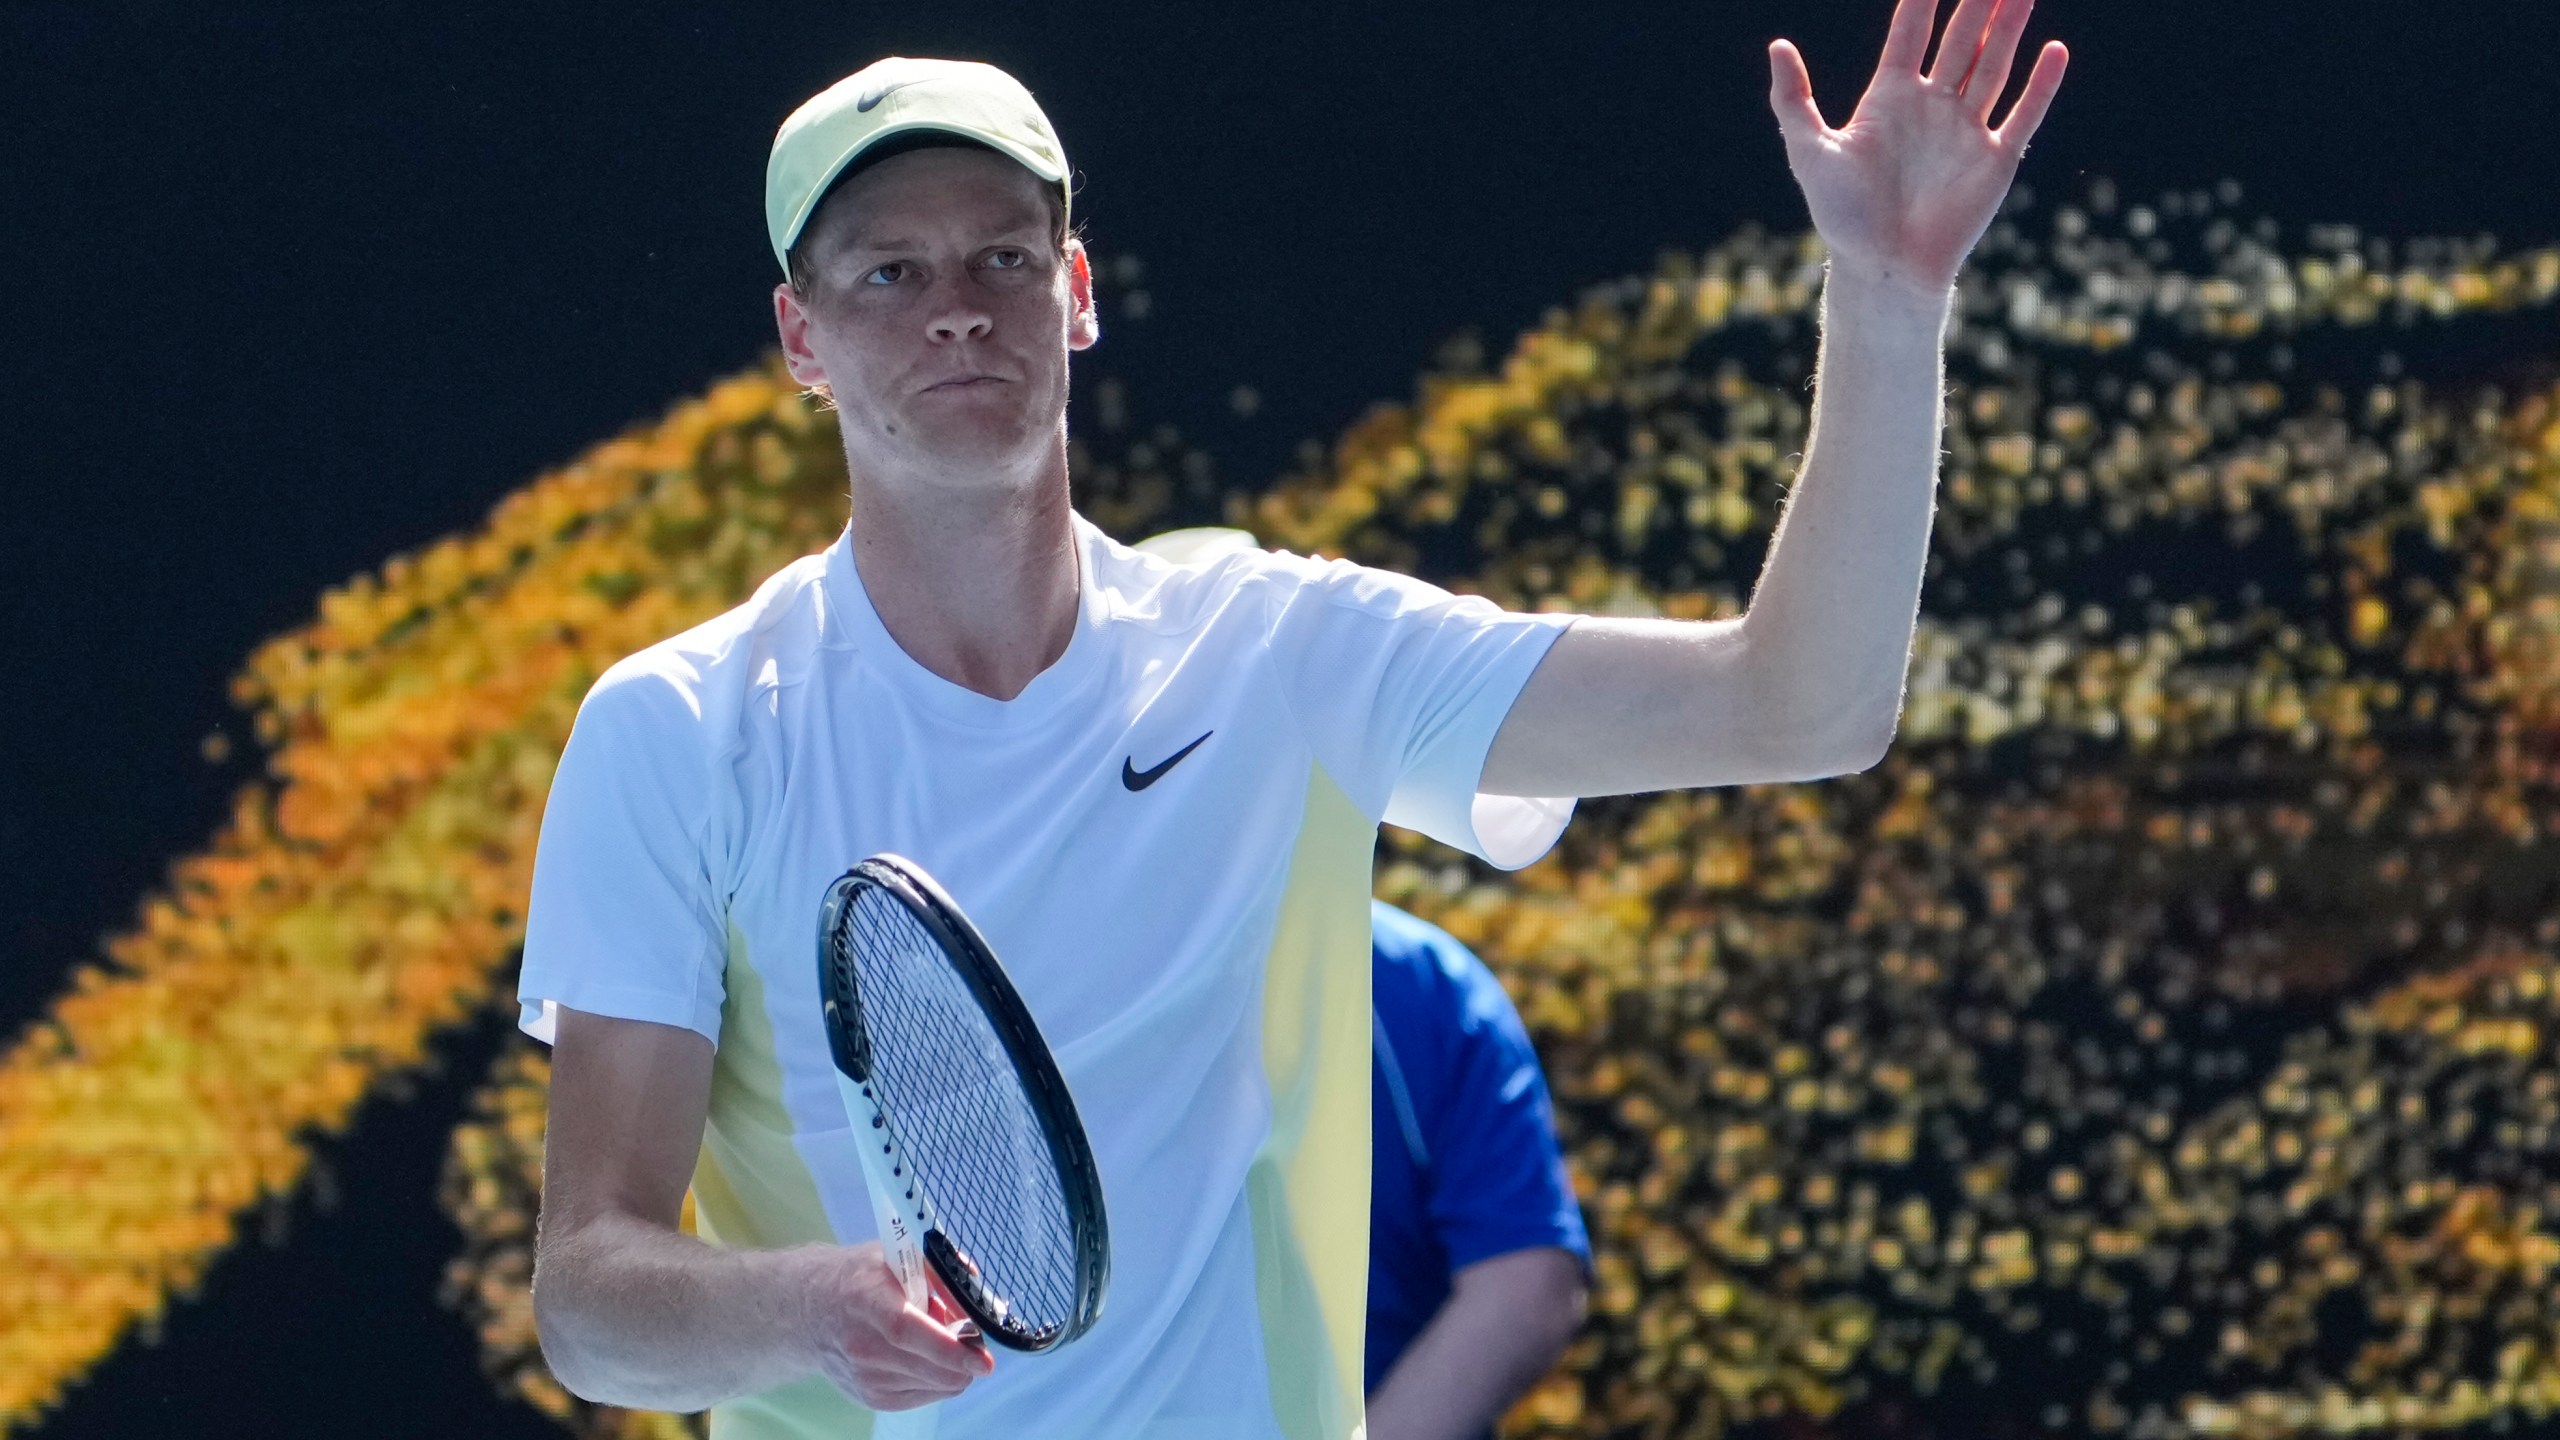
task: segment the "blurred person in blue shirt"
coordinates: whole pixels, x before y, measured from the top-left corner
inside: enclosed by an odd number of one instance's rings
[[[1370,1440],[1474,1440],[1554,1364],[1582,1322],[1590,1274],[1588,1237],[1562,1160],[1546,1086],[1525,1028],[1497,980],[1471,951],[1445,932],[1381,901],[1373,904],[1373,1177],[1365,1373]]]

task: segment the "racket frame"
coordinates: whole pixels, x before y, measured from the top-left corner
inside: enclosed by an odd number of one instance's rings
[[[1108,1237],[1100,1179],[1073,1100],[1039,1030],[982,933],[921,865],[886,851],[859,862],[830,884],[821,908],[819,939],[820,992],[830,1052],[856,1138],[886,1254],[912,1304],[925,1309],[923,1266],[930,1264],[959,1305],[988,1337],[1012,1349],[1037,1354],[1079,1337],[1098,1319],[1108,1278]],[[871,1082],[871,1046],[855,978],[836,962],[837,933],[862,891],[876,888],[908,911],[932,938],[979,1004],[1014,1068],[1059,1178],[1071,1228],[1077,1275],[1075,1312],[1049,1336],[1026,1336],[1016,1322],[988,1307],[967,1263],[945,1235],[929,1189],[904,1155],[895,1124]]]

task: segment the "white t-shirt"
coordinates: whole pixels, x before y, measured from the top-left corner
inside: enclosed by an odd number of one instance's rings
[[[689,1027],[718,1045],[706,1133],[693,1184],[699,1233],[714,1243],[758,1247],[871,1239],[874,1221],[824,1037],[817,994],[816,914],[827,885],[863,856],[893,850],[924,865],[984,931],[1052,1049],[1088,1132],[1103,1186],[1113,1252],[1102,1318],[1079,1340],[1045,1356],[999,1351],[996,1372],[940,1408],[937,1436],[1341,1439],[1359,1430],[1370,1141],[1369,889],[1377,823],[1408,825],[1509,868],[1535,860],[1562,830],[1571,802],[1495,802],[1474,792],[1493,734],[1568,616],[1513,614],[1394,573],[1254,549],[1178,566],[1118,544],[1078,517],[1081,611],[1067,650],[1009,702],[941,680],[898,648],[867,600],[846,537],[776,573],[745,605],[619,662],[585,698],[552,788],[539,843],[519,993],[524,1029],[548,1040],[553,1007]],[[715,1409],[720,1440],[865,1436],[868,1414],[816,1378]]]

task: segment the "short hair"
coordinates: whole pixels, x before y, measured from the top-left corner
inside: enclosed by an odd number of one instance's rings
[[[828,202],[842,185],[858,173],[893,156],[932,148],[969,148],[1003,156],[1003,152],[974,139],[946,131],[920,130],[894,136],[871,147],[831,180],[810,209],[808,218],[786,257],[787,280],[794,296],[805,302],[815,281],[806,256],[807,244]],[[1044,184],[1042,190],[1052,216],[1052,240],[1062,256],[1069,241],[1081,238],[1068,226],[1066,201],[1056,186]]]

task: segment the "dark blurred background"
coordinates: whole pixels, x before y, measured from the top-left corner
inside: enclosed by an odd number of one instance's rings
[[[759,186],[772,127],[804,97],[884,52],[986,58],[1015,72],[1040,96],[1083,178],[1076,209],[1098,261],[1136,255],[1145,268],[1079,375],[1123,380],[1135,418],[1177,424],[1250,487],[1381,399],[1402,399],[1441,341],[1472,330],[1492,351],[1578,289],[1753,223],[1791,231],[1805,222],[1766,103],[1765,42],[1783,33],[1806,51],[1827,118],[1845,123],[1881,42],[1889,1],[1552,4],[521,5],[322,3],[173,6],[0,2],[0,613],[9,665],[0,774],[0,1034],[15,1035],[179,854],[204,842],[257,762],[226,683],[257,641],[306,618],[323,588],[480,517],[507,490],[760,355],[772,340]],[[2286,0],[2046,1],[2024,47],[2064,38],[2073,67],[2021,177],[2041,206],[2103,174],[2131,200],[2230,178],[2292,238],[2314,223],[2538,244],[2560,239],[2560,6]],[[557,1435],[479,1379],[472,1336],[433,1294],[456,1237],[432,1194],[446,1136],[505,1021],[446,1040],[440,1071],[405,1099],[376,1098],[272,1229],[218,1262],[200,1298],[98,1368],[40,1435]],[[221,764],[200,748],[217,731],[238,741]]]

